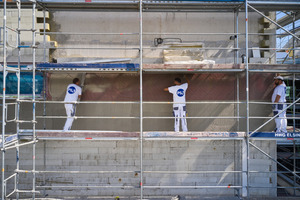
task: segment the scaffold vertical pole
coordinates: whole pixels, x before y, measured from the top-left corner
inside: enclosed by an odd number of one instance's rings
[[[249,38],[248,31],[248,0],[245,0],[245,46],[246,54],[245,63],[246,83],[246,134],[244,138],[242,148],[243,146],[242,155],[242,168],[243,172],[242,181],[243,189],[242,196],[244,197],[248,197],[250,196],[249,191],[249,134],[250,130],[249,121],[249,73],[248,62],[249,54],[248,49],[249,51],[248,42]]]
[[[294,139],[293,142],[293,151],[294,155],[293,160],[293,170],[295,174],[296,172],[296,144]],[[295,134],[295,125],[296,127],[295,119],[296,105],[293,105],[293,131]],[[293,44],[293,60],[293,64],[296,64],[295,55],[295,41],[296,43],[295,37],[292,38]],[[296,13],[294,12],[292,13],[293,21],[293,34],[296,34],[295,27]],[[295,73],[293,73],[293,102],[295,102]],[[294,186],[293,184],[294,189],[293,192],[295,197],[296,195],[296,188],[295,190],[296,184],[296,177],[294,174],[293,179]]]
[[[239,121],[240,113],[240,103],[239,105],[240,98],[239,89],[240,91],[239,87],[240,89],[240,79],[239,74],[236,74],[236,88],[237,86],[236,90],[237,94],[236,99],[237,97],[236,102],[237,100],[236,108],[237,106],[236,114],[238,118],[237,119],[237,131],[241,130],[240,129],[240,119]]]
[[[296,144],[294,139],[293,141],[293,146],[294,154],[293,163],[294,173],[296,173]],[[293,105],[293,131],[295,134],[295,128],[296,124],[295,119],[296,105]],[[293,103],[295,100],[295,92],[296,88],[295,83],[295,73],[293,73]],[[293,64],[297,63],[296,62],[295,57],[295,41],[296,41],[294,37],[293,38]],[[295,26],[296,14],[297,13],[293,12],[293,32],[295,35]],[[293,178],[294,186],[295,188],[296,186],[296,178],[295,174]],[[296,196],[296,190],[294,187],[294,196]]]
[[[45,64],[46,61],[46,33],[45,35],[46,31],[46,11],[44,7],[43,9],[43,49],[44,47],[43,52],[43,60]]]
[[[296,55],[295,52],[295,43],[296,41],[294,36],[292,41],[293,43],[293,55],[292,53],[293,59],[293,64],[296,64],[295,55]],[[293,26],[293,34],[296,34],[295,28],[296,14],[294,11],[292,14],[293,20],[293,24],[292,22]]]
[[[43,32],[44,36],[43,34],[43,46],[44,50],[43,55],[43,60],[45,64],[46,62],[46,33],[45,35],[46,31],[46,11],[44,7],[43,10],[43,30],[44,28]],[[46,101],[46,72],[43,72],[43,100]],[[46,116],[46,104],[44,101],[43,108],[43,116]],[[45,131],[46,128],[46,119],[44,119],[43,122],[43,127]]]
[[[140,0],[139,5],[139,41],[140,51],[139,58],[140,64],[139,62],[140,68],[140,112],[140,199],[142,200],[143,198],[143,21],[142,0]]]
[[[6,54],[6,42],[7,38],[6,31],[6,8],[7,4],[6,0],[4,0],[3,17],[3,90],[2,109],[2,149],[3,147],[2,154],[2,181],[1,179],[2,187],[2,195],[1,193],[2,200],[6,199],[5,198],[5,155],[5,127],[6,123],[5,120],[6,98],[5,100],[6,96],[6,72],[7,67]]]
[[[236,48],[234,56],[235,60],[234,58],[234,64],[238,64],[239,62],[239,49],[238,51],[239,45],[239,33],[238,35],[239,31],[239,9],[236,9],[234,12],[235,20],[234,27],[235,31],[234,29],[235,34],[234,38],[235,44],[235,48]]]
[[[297,101],[296,100],[296,90],[295,79],[296,81],[295,73],[293,73],[293,102]],[[293,133],[295,133],[296,129],[295,131],[296,124],[296,119],[295,121],[296,114],[295,116],[296,110],[296,105],[293,105]]]
[[[238,64],[239,62],[239,49],[238,51],[239,45],[239,27],[239,9],[236,9],[235,12],[235,30],[234,30],[236,34],[235,43],[236,52],[235,53],[235,64]],[[237,102],[240,102],[239,101],[239,74],[236,74],[237,88],[236,87],[237,97]],[[239,118],[240,112],[239,113],[240,108],[240,104],[238,103],[236,105],[237,111],[236,109],[236,114]],[[240,125],[240,121],[238,117],[237,119],[237,131],[239,131]]]
[[[44,35],[43,36],[44,58],[44,63],[46,63],[46,27],[46,11],[44,7],[43,9],[43,24],[44,32],[43,30]],[[46,116],[47,112],[46,111],[46,102],[45,104],[46,98],[46,86],[47,80],[46,82],[47,76],[47,72],[43,72],[43,101],[44,99],[43,108],[43,116]],[[43,164],[43,169],[46,170],[46,144],[44,141],[43,148],[44,155]],[[43,123],[43,129],[46,130],[46,118],[44,118]],[[47,175],[43,174],[43,183],[45,186],[46,182],[46,176]],[[44,192],[43,194],[45,197],[46,193],[46,188],[44,188],[43,191]]]
[[[297,181],[297,177],[295,175],[297,170],[296,167],[296,142],[297,141],[293,140],[293,156],[294,154],[293,159],[293,170],[294,174],[293,178],[294,196],[296,196]]]
[[[35,114],[36,112],[35,93],[36,88],[35,85],[35,73],[36,65],[35,61],[36,47],[35,29],[36,11],[36,1],[33,1],[32,10],[32,51],[33,55],[32,56],[32,77],[33,75],[32,84],[33,84],[32,89],[33,108],[33,114],[32,112],[33,118],[33,125],[32,123],[33,129],[33,142],[34,140],[33,147],[33,160],[32,158],[33,164],[33,171],[35,171],[36,167],[36,132],[35,127],[36,129],[36,123],[35,125],[36,118]],[[32,194],[32,196],[33,200],[35,199],[35,191],[36,177],[36,173],[33,173]]]
[[[20,122],[19,124],[20,114],[20,91],[21,65],[21,50],[19,47],[21,44],[21,38],[20,31],[19,31],[21,28],[21,1],[19,0],[17,1],[18,13],[18,32],[17,36],[18,54],[18,71],[17,78],[18,76],[17,82],[18,80],[17,87],[17,113],[16,117],[17,121],[16,126],[17,135],[18,137],[17,144],[19,144]],[[16,148],[16,165],[17,163],[16,170],[18,171],[20,168],[20,166],[19,159],[20,155],[19,151],[20,149],[18,145]],[[16,199],[18,200],[19,198],[19,173],[17,172],[16,177]]]

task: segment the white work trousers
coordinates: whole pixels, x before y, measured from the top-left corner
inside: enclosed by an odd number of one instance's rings
[[[185,133],[186,132],[188,131],[187,127],[186,114],[186,106],[177,106],[175,107],[174,105],[173,110],[173,114],[175,118],[174,128],[175,132],[179,132],[180,120],[181,118],[181,123],[182,129]]]
[[[275,118],[276,130],[276,132],[287,132],[287,126],[286,111],[285,111],[283,112],[279,115],[279,116]],[[275,109],[274,111],[273,109],[274,116],[280,112],[287,107],[286,106],[285,104],[278,104]]]
[[[65,104],[66,113],[68,118],[67,119],[65,123],[64,130],[65,131],[67,131],[71,129],[73,121],[74,121],[75,111],[75,105],[71,104]]]

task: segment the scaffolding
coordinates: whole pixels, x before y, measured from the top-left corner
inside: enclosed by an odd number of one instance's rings
[[[291,173],[294,177],[294,186],[288,188],[296,190],[300,188],[296,184],[296,178],[300,178],[299,174],[294,165],[294,170],[289,169],[254,144],[251,140],[293,140],[294,152],[296,143],[299,139],[295,126],[295,120],[300,118],[295,116],[295,106],[300,100],[295,98],[295,74],[300,74],[299,65],[284,66],[278,65],[253,65],[248,63],[249,53],[253,48],[249,48],[249,38],[248,21],[249,9],[261,15],[299,41],[299,37],[269,18],[259,10],[269,11],[280,10],[300,10],[300,4],[298,0],[281,2],[277,1],[250,1],[246,0],[220,1],[153,1],[147,0],[133,1],[109,1],[95,0],[91,1],[81,0],[68,1],[50,0],[37,0],[8,2],[4,0],[3,5],[3,90],[2,107],[2,141],[1,145],[2,157],[2,200],[15,195],[18,200],[21,193],[31,193],[33,200],[39,192],[36,185],[36,174],[59,173],[81,174],[88,173],[92,174],[117,173],[137,173],[135,171],[42,171],[35,168],[36,143],[40,140],[60,140],[62,137],[43,137],[43,131],[36,130],[37,119],[67,118],[59,116],[36,116],[36,104],[64,104],[60,101],[36,101],[35,76],[36,71],[65,73],[71,71],[78,72],[102,72],[117,73],[130,72],[139,73],[140,91],[139,102],[110,102],[73,102],[83,104],[109,104],[113,103],[130,104],[138,104],[140,109],[139,116],[125,117],[78,116],[75,118],[96,119],[113,119],[118,118],[139,120],[140,130],[127,137],[103,137],[102,133],[97,132],[98,136],[87,136],[89,131],[83,131],[84,136],[76,138],[80,140],[138,140],[140,145],[140,168],[139,172],[140,181],[139,186],[85,186],[88,188],[122,188],[127,189],[140,188],[140,199],[144,198],[143,191],[147,189],[161,189],[165,188],[178,189],[209,189],[236,189],[241,192],[241,197],[247,197],[251,195],[249,180],[250,173],[266,173],[257,171],[250,171],[249,166],[250,146],[255,148],[264,155],[285,169],[275,173]],[[229,137],[231,133],[227,133],[226,137],[208,137],[196,132],[193,136],[187,134],[182,137],[174,137],[174,133],[161,137],[154,137],[149,133],[145,132],[143,127],[145,119],[156,118],[165,119],[169,117],[151,117],[143,116],[143,105],[149,103],[158,103],[162,104],[174,102],[143,102],[143,74],[148,73],[179,73],[243,73],[246,77],[246,102],[241,102],[238,98],[237,102],[186,102],[190,103],[233,103],[237,105],[238,111],[238,116],[223,117],[223,118],[246,119],[246,129],[242,132],[237,132],[235,137]],[[44,28],[46,23],[45,14],[46,9],[63,10],[79,10],[84,9],[94,11],[110,10],[117,11],[127,10],[139,13],[139,33],[122,33],[139,36],[139,47],[130,49],[139,52],[139,66],[126,66],[116,69],[113,65],[107,68],[94,66],[88,67],[79,66],[63,68],[58,65],[46,62],[46,57],[44,53],[44,62],[36,68],[36,34],[44,34],[44,52],[46,51],[45,38],[46,34],[61,34],[54,32],[38,32],[35,27],[36,18],[35,14],[37,5],[44,10]],[[194,12],[211,11],[234,12],[236,17],[235,32],[227,35],[236,35],[235,47],[229,49],[236,50],[235,63],[238,68],[223,69],[191,68],[173,69],[147,68],[143,61],[143,50],[147,48],[143,46],[143,35],[153,35],[157,33],[143,33],[143,12],[181,12]],[[210,173],[224,173],[225,171],[145,171],[143,167],[143,142],[149,140],[238,140],[242,142],[242,171],[226,171],[233,174],[237,173],[242,175],[242,184],[229,186],[150,186],[143,183],[144,174],[149,173],[189,173],[193,174]],[[249,102],[249,73],[270,73],[293,73],[293,103],[289,104],[284,111],[293,107],[293,117],[288,117],[293,120],[293,132],[281,138],[275,137],[275,133],[264,134],[258,131],[264,126],[281,114],[281,113],[269,118],[266,122],[253,131],[250,130],[250,119],[260,117],[250,117],[250,104],[258,104],[263,102]],[[32,48],[32,98],[28,100],[21,100],[20,95],[21,53],[22,48]],[[6,59],[7,35],[7,30],[14,30],[17,34],[18,64],[17,68],[8,67]],[[7,103],[6,90],[6,77],[8,73],[16,73],[18,82],[17,87],[17,96],[14,103]],[[32,171],[20,169],[19,156],[19,146],[32,145]],[[5,151],[16,148],[16,171],[7,177],[5,173]],[[6,26],[6,7],[18,8],[18,26],[16,30]],[[32,29],[22,29],[20,24],[21,16],[21,8],[32,8]],[[19,173],[32,173],[32,190],[19,190]],[[32,104],[32,120],[20,120],[20,104],[25,102]],[[240,64],[238,58],[240,49],[238,41],[240,36],[245,36],[245,63]],[[245,34],[238,33],[238,15],[241,11],[245,12]],[[21,45],[21,35],[23,31],[32,32],[32,44],[28,46]],[[6,124],[12,122],[16,123],[16,134],[6,135]],[[15,119],[7,119],[8,106],[15,106],[16,112]],[[246,116],[239,116],[239,104],[246,104]],[[32,130],[20,130],[20,123],[27,123],[32,124]],[[9,180],[14,180],[14,190],[7,194],[7,184]],[[27,135],[31,139],[24,143],[20,143],[21,136]],[[61,187],[62,186],[38,186],[39,189]],[[121,33],[81,33],[84,34],[106,34],[117,35]],[[84,186],[63,186],[67,188],[79,188]],[[206,50],[213,49],[221,50],[223,48],[202,48]],[[200,119],[205,117],[186,117],[191,119],[195,118]],[[300,50],[293,45],[293,51]],[[62,140],[75,140],[67,137]],[[105,49],[121,49],[119,48],[101,48]],[[222,118],[213,115],[212,118]],[[193,35],[202,33],[189,33]],[[264,33],[256,35],[269,35]],[[268,51],[272,48],[264,48]]]

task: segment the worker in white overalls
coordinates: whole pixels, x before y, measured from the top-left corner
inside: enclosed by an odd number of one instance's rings
[[[78,78],[74,78],[73,80],[73,84],[70,84],[68,85],[65,97],[64,102],[75,102],[79,99],[81,98],[82,90],[80,86],[80,81]],[[66,131],[70,130],[73,122],[74,121],[75,111],[75,106],[77,106],[73,103],[74,104],[65,104],[66,113],[68,118],[67,119],[63,130]]]
[[[277,76],[275,77],[274,78],[274,82],[276,86],[273,93],[272,98],[272,102],[278,104],[273,104],[272,107],[274,115],[278,114],[280,112],[284,109],[286,108],[286,86],[283,80],[283,77],[281,76]],[[275,118],[276,127],[275,132],[282,132],[286,133],[287,131],[287,127],[286,110],[279,115],[279,116]]]
[[[173,114],[175,118],[175,121],[174,126],[175,132],[179,132],[180,120],[181,118],[181,123],[182,129],[185,133],[186,132],[188,131],[187,127],[186,112],[186,91],[188,87],[188,83],[181,84],[181,79],[179,78],[175,78],[174,82],[175,86],[167,87],[169,88],[164,88],[164,91],[168,91],[173,94]]]

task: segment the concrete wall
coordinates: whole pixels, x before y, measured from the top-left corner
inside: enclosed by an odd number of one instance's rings
[[[50,61],[54,58],[61,62],[81,60],[89,60],[103,58],[131,58],[133,62],[138,62],[139,53],[137,49],[133,50],[125,50],[121,49],[113,50],[108,49],[104,50],[95,49],[96,48],[139,48],[139,22],[138,12],[66,12],[58,11],[56,12],[46,12],[46,31],[55,32],[64,32],[61,34],[51,34],[46,37],[46,62]],[[157,12],[153,13],[144,12],[143,15],[143,33],[156,33],[155,35],[143,35],[144,48],[149,48],[144,50],[144,62],[149,63],[161,63],[163,60],[162,49],[168,49],[171,43],[177,42],[177,39],[169,40],[165,38],[177,38],[181,39],[183,43],[192,43],[197,44],[202,43],[204,47],[217,48],[221,48],[234,47],[235,41],[229,39],[230,35],[215,35],[209,33],[234,33],[235,19],[234,13],[211,13],[207,12],[199,13],[177,13],[173,12],[161,13]],[[256,13],[249,13],[249,33],[256,33],[260,32],[271,33],[275,33],[275,27]],[[204,54],[205,59],[209,59],[214,60],[218,63],[233,63],[235,51],[229,50],[207,50]],[[249,35],[249,47],[276,47],[275,37],[271,36],[265,36]],[[17,62],[18,49],[12,46],[17,46],[17,34],[13,31],[9,30],[7,35],[9,44],[8,51],[8,62]],[[32,10],[28,9],[22,9],[21,16],[21,29],[32,29]],[[261,54],[264,59],[254,58],[250,59],[250,63],[275,63],[275,51],[261,51]],[[16,9],[7,9],[7,26],[13,29],[17,29],[18,18],[18,14]],[[40,62],[44,62],[44,51],[43,36],[38,34],[36,36],[37,54],[36,61]],[[32,32],[24,30],[21,34],[21,45],[32,45]],[[21,51],[21,62],[32,62],[32,48],[26,48]],[[35,28],[39,31],[43,31],[43,11],[36,11]],[[66,34],[66,32],[71,33],[135,33],[131,35],[96,35]],[[244,13],[239,13],[239,33],[245,33],[245,18]],[[161,38],[166,39],[164,44],[159,45],[160,50],[154,46],[154,38]],[[245,36],[240,34],[239,41],[239,48],[245,48]],[[178,33],[207,33],[207,35],[176,35]],[[275,13],[266,13],[270,18],[275,19]],[[2,16],[3,11],[0,11],[0,26],[3,23]],[[241,49],[239,53],[239,58],[246,52]],[[165,35],[164,33],[175,33],[175,35]],[[56,46],[63,49],[54,50]],[[90,47],[94,49],[83,49]],[[252,50],[249,57],[252,57]]]
[[[109,48],[139,48],[139,22],[138,13],[124,13],[120,12],[116,13],[110,12],[52,12],[50,16],[51,31],[56,32],[93,33],[135,33],[135,35],[75,35],[65,34],[51,35],[51,40],[57,41],[59,47],[70,48],[70,49],[59,49],[53,52],[52,56],[60,62],[83,60],[89,60],[103,58],[131,58],[134,62],[138,62],[139,53],[138,50],[112,50],[108,49],[104,50],[90,49],[71,49],[80,47],[85,48],[89,47],[98,48],[108,47]],[[171,40],[165,39],[166,43],[159,45],[160,50],[154,46],[154,38],[177,38],[181,39],[183,43],[192,43],[197,44],[202,43],[204,47],[215,48],[221,48],[234,47],[234,40],[229,39],[230,35],[217,35],[209,33],[234,33],[234,13],[175,13],[171,12],[165,13],[149,13],[145,12],[143,15],[143,32],[146,34],[143,36],[144,50],[144,62],[149,63],[162,63],[162,50],[170,48],[170,43],[179,42],[175,39]],[[261,16],[255,13],[249,13],[249,33],[268,32],[275,32],[275,29],[268,22],[263,20]],[[218,63],[233,63],[235,51],[229,50],[205,50],[204,55],[205,59],[209,59],[214,60]],[[275,47],[275,37],[251,35],[249,37],[249,47]],[[266,59],[251,59],[251,63],[275,62],[275,56],[274,52],[268,52],[266,55],[261,52],[262,56],[265,55]],[[239,33],[245,33],[245,17],[244,13],[239,13]],[[245,35],[239,35],[239,48],[245,48]],[[207,35],[176,35],[178,33],[207,33]],[[246,52],[241,49],[239,53],[239,58]],[[164,33],[175,33],[175,35],[165,35]],[[148,35],[145,33],[157,33],[153,35]],[[271,19],[276,17],[270,14]],[[249,51],[250,55],[252,58],[252,51]]]
[[[18,62],[18,50],[17,33],[16,31],[18,27],[18,14],[17,9],[7,9],[7,25],[8,29],[7,34],[7,62]],[[22,9],[21,14],[20,29],[27,30],[25,31],[21,31],[20,42],[20,46],[33,46],[32,39],[32,31],[28,31],[32,29],[33,25],[32,12],[32,10],[28,9]],[[57,44],[53,41],[51,43],[49,35],[45,37],[45,48],[44,45],[44,36],[40,34],[36,34],[36,41],[35,45],[37,46],[36,53],[36,62],[44,62],[44,54],[46,57],[46,63],[49,59],[49,48],[53,47]],[[32,62],[32,48],[21,48],[20,59],[21,62]],[[43,18],[43,11],[36,11],[35,28],[37,32],[44,32],[44,26],[43,21],[39,20]],[[3,27],[3,8],[0,11],[0,26]],[[45,25],[45,30],[48,31],[50,30],[50,26],[47,22]],[[49,13],[45,12],[46,19],[50,18],[49,17]],[[3,55],[3,50],[1,47],[0,51],[0,55]],[[1,56],[0,59],[1,63],[3,60],[3,56]],[[3,34],[3,30],[1,30],[1,38]]]
[[[106,196],[110,197],[119,196],[133,197],[140,194],[139,188],[140,173],[133,172],[140,170],[140,153],[138,141],[38,141],[36,158],[37,170],[56,171],[133,171],[128,173],[73,174],[63,173],[37,174],[37,186],[61,186],[57,188],[43,190],[42,188],[37,188],[41,193],[38,197],[45,195],[50,198],[72,196],[81,197]],[[144,152],[143,157],[143,170],[149,171],[241,171],[241,141],[143,141]],[[177,174],[171,173],[144,173],[143,186],[236,186],[241,184],[241,175],[237,173],[200,173],[195,174],[181,173]],[[250,185],[257,188],[250,189],[251,197],[276,197],[276,189],[268,189],[259,187],[276,187],[276,173],[266,173],[276,171],[276,164],[254,149],[250,147],[250,170],[267,172],[265,173],[250,173]],[[198,197],[203,196],[233,196],[237,193],[234,189],[144,189],[144,196],[173,196],[177,195]],[[20,147],[20,169],[27,170],[32,169],[32,146]],[[254,143],[272,156],[276,156],[276,141],[258,141]],[[6,177],[15,169],[15,150],[8,150],[6,156]],[[20,173],[20,189],[32,189],[32,174]],[[137,189],[103,188],[86,188],[82,189],[76,188],[65,188],[62,186],[134,186]],[[13,183],[9,181],[8,192],[12,189]],[[25,197],[26,193],[20,196]]]

